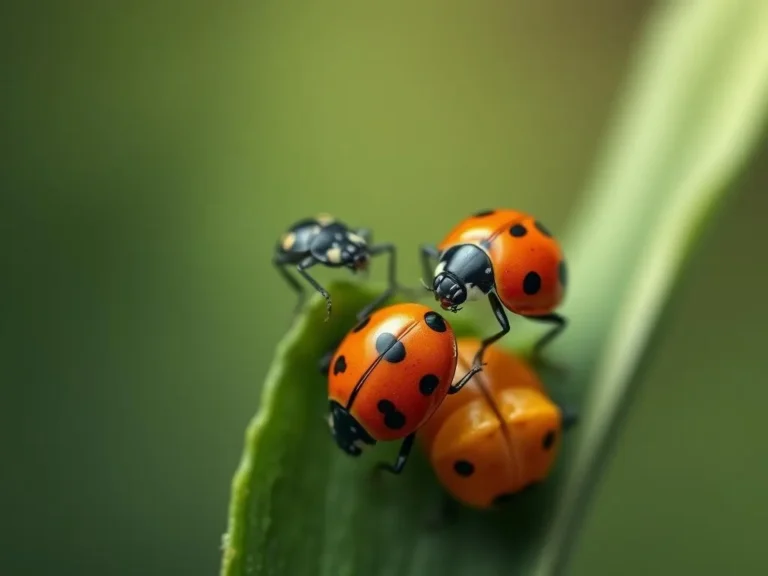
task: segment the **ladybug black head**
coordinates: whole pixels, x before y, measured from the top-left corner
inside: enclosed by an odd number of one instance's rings
[[[492,290],[494,286],[493,268],[488,256],[482,248],[474,244],[469,243],[453,246],[444,252],[434,272],[432,291],[443,309],[453,312],[459,311],[461,305],[467,301],[476,299]]]
[[[465,302],[467,298],[467,291],[466,284],[455,274],[449,271],[444,270],[436,275],[433,282],[433,290],[435,298],[443,309],[453,312],[460,310],[459,306]]]
[[[330,406],[329,425],[333,436],[339,448],[347,454],[351,456],[360,456],[365,445],[375,445],[375,441],[348,411],[335,401],[331,401]]]

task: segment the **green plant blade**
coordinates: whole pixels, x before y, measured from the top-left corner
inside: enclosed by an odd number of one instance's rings
[[[406,503],[390,501],[382,496],[400,499],[402,490],[388,478],[382,483],[372,483],[370,474],[374,458],[394,460],[397,445],[381,446],[359,459],[353,459],[341,453],[332,441],[327,422],[327,381],[317,367],[322,355],[335,346],[355,323],[356,313],[384,289],[337,282],[328,287],[334,298],[334,311],[329,322],[324,322],[325,300],[315,297],[279,346],[263,390],[260,409],[246,431],[245,451],[233,483],[228,534],[224,537],[222,575],[257,574],[377,574],[376,565],[385,565],[372,545],[377,537],[391,542],[402,530],[386,505]],[[417,501],[420,490],[410,490],[413,533],[420,530],[429,511]],[[450,323],[458,335],[472,335],[471,328],[459,317]],[[388,561],[400,561],[395,554]]]
[[[574,387],[584,414],[578,446],[561,487],[560,501],[535,573],[545,576],[564,568],[592,487],[598,479],[610,438],[635,384],[637,369],[650,361],[647,346],[677,278],[701,230],[762,135],[768,103],[768,3],[759,0],[735,2],[678,3],[663,7],[653,18],[638,56],[637,71],[628,88],[622,113],[609,140],[604,159],[570,240],[574,278],[573,297],[566,308],[580,338],[565,339],[560,350],[573,373]]]
[[[461,509],[452,523],[435,532],[425,525],[443,493],[418,451],[401,478],[370,479],[372,462],[393,457],[398,445],[381,446],[358,460],[343,455],[332,445],[326,425],[326,383],[315,367],[318,358],[338,341],[353,324],[355,312],[377,292],[357,285],[334,284],[334,315],[329,323],[322,322],[323,303],[315,298],[280,346],[265,386],[259,412],[247,431],[245,453],[233,485],[228,534],[224,544],[222,575],[421,575],[427,573],[451,575],[555,574],[565,565],[591,485],[596,480],[608,437],[632,385],[655,326],[699,230],[735,176],[762,129],[768,83],[768,2],[728,0],[681,4],[659,8],[647,30],[619,119],[573,232],[564,244],[572,276],[565,311],[571,326],[551,350],[556,362],[569,368],[566,381],[547,376],[555,397],[582,409],[579,431],[564,442],[563,458],[551,478],[533,492],[521,495],[503,510],[488,513]],[[471,334],[460,314],[449,318],[458,334]]]

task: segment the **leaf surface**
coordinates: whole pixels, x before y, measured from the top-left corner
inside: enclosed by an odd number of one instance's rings
[[[609,136],[601,164],[567,242],[574,271],[573,296],[564,309],[576,331],[557,349],[570,370],[574,386],[568,390],[583,414],[577,449],[569,454],[567,472],[563,476],[556,513],[548,529],[544,546],[537,560],[537,575],[555,574],[565,566],[593,486],[599,478],[606,453],[639,379],[638,370],[652,361],[652,338],[665,306],[701,232],[723,200],[763,135],[768,101],[768,3],[759,0],[664,4],[649,22],[614,130]]]

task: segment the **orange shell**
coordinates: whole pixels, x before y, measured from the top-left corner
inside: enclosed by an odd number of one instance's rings
[[[560,410],[547,396],[539,377],[521,359],[492,345],[485,354],[487,366],[458,393],[447,397],[429,421],[418,431],[419,444],[424,448],[440,482],[456,499],[470,506],[481,508],[491,507],[496,499],[516,492],[547,477],[558,452],[562,427]],[[469,367],[481,342],[474,339],[462,339],[458,341],[459,357],[457,372],[458,377]]]
[[[566,264],[559,244],[545,227],[532,216],[516,211],[504,209],[467,218],[449,232],[438,247],[441,252],[455,245],[469,243],[481,246],[489,256],[492,263],[496,287],[500,298],[505,307],[514,313],[526,315],[543,315],[551,312],[559,306],[563,299],[567,277]]]
[[[457,359],[457,346],[453,330],[440,314],[421,304],[407,303],[386,307],[375,312],[365,321],[349,332],[332,358],[329,373],[329,398],[348,408],[351,414],[374,439],[381,441],[400,439],[417,430],[434,412],[446,396],[455,372]]]

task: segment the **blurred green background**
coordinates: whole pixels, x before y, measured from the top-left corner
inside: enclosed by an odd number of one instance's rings
[[[68,1],[7,4],[0,8],[2,288],[0,333],[2,436],[0,574],[212,574],[217,572],[231,479],[275,344],[287,327],[294,301],[269,263],[274,240],[292,220],[326,210],[400,244],[400,275],[411,283],[418,281],[416,243],[436,239],[467,212],[503,204],[536,213],[552,230],[565,232],[569,215],[589,177],[648,7],[647,1],[569,1],[389,2],[376,6],[344,0],[322,3],[155,1],[113,3]],[[765,455],[768,356],[764,352],[768,315],[764,225],[768,205],[768,146],[763,146],[738,184],[739,192],[711,226],[672,305],[659,346],[584,527],[574,574],[757,573],[768,541],[768,460]]]

